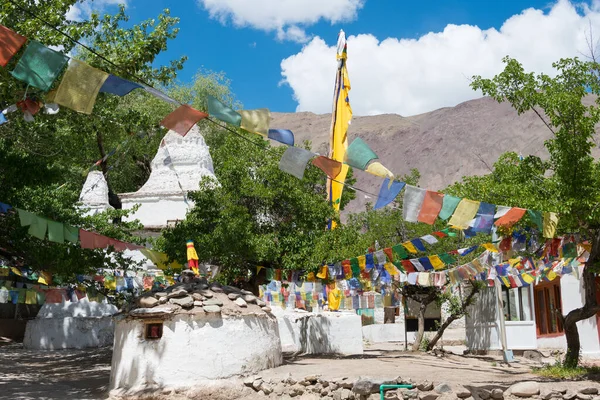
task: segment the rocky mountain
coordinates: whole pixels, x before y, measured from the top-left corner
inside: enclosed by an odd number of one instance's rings
[[[423,114],[407,117],[394,114],[387,114],[374,116],[354,117],[348,132],[349,144],[355,137],[362,137],[378,155],[382,163],[397,175],[405,174],[416,167],[421,173],[420,187],[432,190],[439,190],[459,180],[464,176],[485,174],[503,152],[514,151],[523,155],[536,155],[546,158],[548,154],[544,146],[544,141],[552,137],[552,133],[533,111],[520,115],[507,103],[500,104],[490,98],[481,98],[461,103],[454,107],[443,108]],[[312,141],[312,150],[327,155],[332,114],[319,115],[308,112],[295,113],[273,113],[271,127],[290,129],[294,132],[297,144],[307,139]],[[372,193],[378,193],[382,179],[355,169],[356,186]],[[363,211],[366,202],[374,203],[376,198],[359,192],[357,198],[348,207],[349,211]],[[594,98],[588,98],[585,103],[592,102]]]

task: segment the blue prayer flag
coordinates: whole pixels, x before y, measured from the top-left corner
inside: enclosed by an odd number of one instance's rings
[[[268,134],[268,138],[290,146],[294,146],[294,135],[291,130],[283,129],[269,129]]]
[[[120,96],[124,96],[126,95],[135,89],[142,88],[141,85],[127,80],[114,75],[109,75],[100,89],[100,92],[111,93]]]
[[[374,208],[376,210],[385,206],[392,202],[397,196],[404,187],[406,183],[393,181],[390,188],[389,182],[390,182],[389,178],[385,178],[380,189],[378,198]]]

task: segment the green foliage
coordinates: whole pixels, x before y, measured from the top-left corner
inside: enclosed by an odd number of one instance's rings
[[[558,359],[555,364],[537,368],[532,368],[532,372],[535,374],[545,378],[549,378],[555,380],[597,380],[600,376],[600,367],[586,367],[580,366],[572,368],[564,366]]]
[[[108,181],[112,193],[137,190],[150,174],[150,162],[164,132],[157,124],[172,108],[139,90],[123,98],[103,93],[99,95],[92,115],[85,115],[63,108],[55,116],[39,112],[32,123],[24,122],[18,111],[8,116],[10,122],[0,126],[0,183],[1,201],[58,221],[98,232],[117,239],[140,243],[141,239],[131,234],[141,227],[136,223],[112,223],[126,215],[123,211],[117,210],[88,217],[77,206],[78,197],[88,168],[118,146],[123,145],[99,166]],[[167,66],[155,66],[156,56],[166,48],[166,42],[176,36],[178,19],[169,16],[168,10],[158,16],[158,21],[150,20],[135,25],[129,23],[122,7],[116,15],[93,16],[87,21],[75,22],[64,19],[65,12],[79,0],[54,0],[44,1],[22,0],[18,2],[69,35],[95,49],[117,66],[110,64],[78,46],[68,38],[4,0],[0,0],[0,23],[31,39],[73,54],[91,65],[113,74],[137,81],[135,75],[152,84],[171,84],[186,58],[173,61]],[[5,248],[4,256],[21,258],[29,266],[67,276],[89,272],[101,267],[126,267],[132,263],[121,259],[120,254],[80,248],[75,245],[54,243],[31,238],[21,226],[16,215],[0,218],[0,247]],[[0,70],[0,107],[3,108],[20,100],[27,94],[43,101],[46,95],[16,80],[10,74],[22,51],[6,67]]]

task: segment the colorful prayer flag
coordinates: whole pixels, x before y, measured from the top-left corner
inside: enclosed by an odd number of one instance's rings
[[[406,242],[402,243],[402,244],[405,248],[410,253],[416,254],[418,252],[414,245],[409,241],[410,242]]]
[[[471,229],[474,232],[488,233],[491,231],[494,221],[495,205],[485,202],[481,202],[477,211],[476,216],[473,222]]]
[[[241,128],[253,133],[257,133],[266,137],[268,137],[271,115],[269,109],[265,108],[260,109],[250,110],[241,110],[238,112],[241,116],[241,121],[240,126]]]
[[[461,200],[461,198],[446,194],[444,195],[442,208],[438,216],[440,219],[445,220],[451,217]]]
[[[456,208],[453,215],[448,223],[452,226],[461,229],[467,229],[471,221],[475,216],[479,208],[479,202],[467,199],[462,199]]]
[[[48,226],[48,239],[51,241],[59,243],[64,243],[65,238],[64,233],[64,227],[62,223],[48,220],[50,221],[47,222]]]
[[[370,163],[365,171],[366,172],[379,177],[393,179],[395,175],[379,162],[375,161],[377,162],[374,162]]]
[[[296,177],[299,179],[303,179],[304,172],[307,164],[316,154],[302,148],[296,147],[288,147],[284,153],[279,163],[279,169]]]
[[[144,88],[140,84],[130,81],[114,75],[109,75],[107,79],[104,82],[100,89],[100,92],[114,94],[122,97],[128,94],[132,91],[139,88]]]
[[[526,209],[519,208],[513,207],[504,215],[497,220],[496,219],[495,225],[498,226],[506,227],[510,228],[516,223],[525,215]]]
[[[418,222],[422,222],[431,225],[433,225],[438,215],[442,208],[444,194],[427,190],[426,192],[422,206],[418,216]]]
[[[47,91],[51,88],[53,83],[57,78],[68,61],[68,57],[43,45],[35,40],[31,40],[17,64],[15,68],[11,73],[15,78],[24,82],[43,91]]]
[[[43,217],[35,216],[35,220],[30,226],[28,232],[31,235],[41,240],[45,240],[49,220]]]
[[[17,53],[26,41],[25,37],[20,35],[15,32],[4,26],[0,25],[0,65],[5,68],[11,58]]]
[[[558,223],[558,215],[553,212],[545,212],[543,219],[543,237],[548,238],[553,238],[555,234]]]
[[[100,89],[109,75],[105,72],[90,66],[76,59],[72,59],[63,77],[53,98],[53,102],[81,113],[87,114],[91,114],[98,94]]]
[[[268,134],[268,138],[290,146],[294,146],[294,135],[291,130],[283,129],[269,129]]]
[[[317,167],[321,169],[329,178],[334,179],[338,176],[342,169],[342,163],[328,158],[323,156],[318,156],[312,160],[312,164]]]
[[[416,249],[423,252],[427,250],[426,249],[421,240],[422,239],[417,238],[416,239],[412,239],[410,242],[414,245]]]
[[[434,269],[437,270],[443,269],[445,266],[445,264],[438,255],[432,255],[434,256],[429,256],[429,260]]]
[[[386,178],[383,182],[378,195],[377,201],[374,207],[375,210],[382,208],[387,205],[393,202],[405,185],[405,183],[403,182],[392,181],[390,187],[390,179]]]
[[[161,121],[161,125],[166,128],[174,131],[184,137],[196,123],[208,116],[208,114],[199,111],[186,104],[184,104],[168,115]]]
[[[420,211],[426,194],[426,190],[421,188],[416,187],[411,185],[406,185],[404,194],[403,209],[403,219],[408,222],[417,222]]]
[[[424,270],[429,271],[434,269],[434,268],[428,257],[420,257],[422,258],[418,258],[419,263],[421,264],[424,269]]]
[[[227,106],[213,96],[209,95],[207,98],[208,108],[208,114],[222,121],[233,125],[239,127],[241,126],[242,116],[237,112],[231,108]]]

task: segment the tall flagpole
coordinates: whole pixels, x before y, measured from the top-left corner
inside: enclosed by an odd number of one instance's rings
[[[350,83],[346,64],[347,58],[347,45],[344,31],[340,30],[338,37],[336,58],[338,62],[337,67],[332,109],[332,118],[330,142],[329,158],[344,163],[346,152],[348,145],[347,134],[348,126],[352,117],[352,110],[350,106],[349,99]],[[342,169],[334,181],[328,177],[327,184],[327,196],[328,200],[335,210],[339,212],[341,198],[346,177],[349,168],[346,164],[342,164]],[[330,221],[328,225],[329,230],[335,228],[335,221]]]

